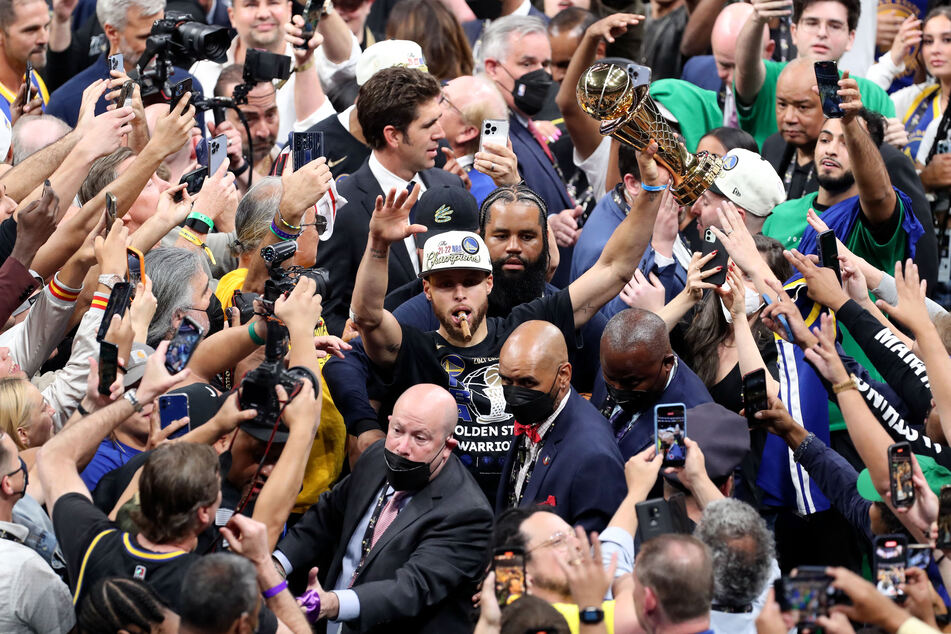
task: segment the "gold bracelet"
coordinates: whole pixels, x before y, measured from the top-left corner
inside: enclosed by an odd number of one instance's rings
[[[858,389],[856,382],[853,376],[850,376],[847,380],[843,381],[832,386],[833,393],[838,394],[842,392],[854,389]]]

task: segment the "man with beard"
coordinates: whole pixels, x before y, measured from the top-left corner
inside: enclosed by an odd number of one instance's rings
[[[456,398],[460,414],[455,434],[459,441],[457,452],[489,498],[496,495],[505,454],[511,445],[513,416],[506,406],[498,373],[498,353],[509,334],[523,322],[538,319],[555,323],[567,341],[629,281],[650,239],[650,231],[668,185],[670,174],[652,159],[658,145],[653,142],[644,154],[639,155],[640,170],[646,191],[634,201],[631,212],[611,237],[595,265],[565,289],[514,308],[505,318],[485,318],[494,281],[488,249],[480,236],[467,232],[450,232],[427,240],[421,270],[425,291],[441,324],[437,332],[426,332],[401,324],[383,307],[387,282],[387,260],[390,246],[425,228],[407,223],[416,196],[392,188],[385,201],[378,198],[370,225],[366,250],[358,270],[351,306],[351,318],[361,335],[367,355],[388,383],[379,412],[385,416],[398,394],[415,383],[430,382],[447,387]],[[525,187],[506,194],[517,201]]]
[[[46,3],[38,0],[17,1],[11,0],[0,0],[0,43],[2,50],[0,57],[0,94],[3,98],[0,102],[0,110],[12,123],[11,106],[24,81],[27,65],[30,61],[35,69],[29,78],[34,97],[39,96],[45,106],[49,99],[49,94],[38,72],[46,67],[46,46],[48,42],[51,19]]]
[[[422,194],[415,210],[416,220],[430,229],[416,237],[420,252],[424,243],[419,236],[431,237],[448,230],[478,230],[488,249],[492,265],[494,285],[488,300],[487,317],[506,317],[516,307],[542,297],[556,294],[560,290],[545,281],[549,267],[549,234],[545,204],[532,190],[524,186],[498,188],[483,202],[481,215],[476,209],[471,194],[458,195],[459,188],[445,187]],[[343,359],[333,358],[325,365],[324,376],[351,434],[352,459],[383,436],[377,414],[370,405],[365,387],[371,372],[360,338],[350,341],[354,348]],[[569,359],[574,369],[571,378],[572,386],[580,393],[589,393],[601,382],[598,344],[607,321],[600,311],[584,325],[569,347]],[[432,305],[423,290],[422,279],[388,293],[384,306],[401,323],[427,332],[438,330],[440,326]],[[373,387],[379,387],[374,381],[369,392],[374,399],[380,397]],[[442,222],[436,222],[436,215],[442,215]]]

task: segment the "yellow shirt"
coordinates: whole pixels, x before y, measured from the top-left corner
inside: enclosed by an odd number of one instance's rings
[[[329,489],[339,476],[347,454],[346,449],[347,436],[346,429],[342,416],[334,403],[328,387],[321,373],[320,379],[322,403],[321,418],[305,471],[302,489],[295,503],[294,512],[301,513],[317,501],[321,493]],[[219,281],[215,294],[225,310],[232,305],[233,291],[241,289],[247,275],[247,269],[239,268],[226,274]],[[321,324],[315,332],[319,336],[328,334],[325,324]],[[321,369],[329,357],[325,357],[319,361]]]
[[[580,628],[579,609],[578,605],[566,603],[552,603],[553,607],[563,616],[568,624],[572,634],[578,634]],[[608,634],[614,634],[614,617],[615,601],[611,600],[602,602],[601,608],[604,612],[604,621]]]

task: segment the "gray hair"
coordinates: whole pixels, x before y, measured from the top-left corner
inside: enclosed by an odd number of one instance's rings
[[[765,522],[750,505],[735,499],[725,498],[709,504],[704,510],[701,521],[694,534],[711,549],[714,572],[714,597],[717,602],[733,606],[742,606],[750,603],[762,593],[770,577],[774,555],[774,539]]]
[[[140,10],[143,17],[148,17],[156,15],[164,11],[166,4],[165,0],[97,0],[96,7],[96,14],[101,26],[111,25],[120,31],[126,27],[128,10],[134,6]]]
[[[229,553],[215,553],[201,557],[188,570],[182,582],[180,611],[182,623],[206,632],[226,632],[244,614],[253,616],[257,603],[259,591],[254,567],[248,559]]]
[[[484,63],[486,59],[505,60],[509,55],[512,43],[516,37],[523,37],[536,33],[548,37],[547,27],[539,17],[527,16],[509,15],[493,21],[484,29],[481,39],[477,44],[474,56],[476,63],[476,71],[484,71]]]
[[[45,114],[21,116],[13,126],[11,142],[13,150],[12,164],[16,165],[35,153],[62,138],[72,130],[71,126],[55,116]]]
[[[268,232],[270,223],[279,207],[283,189],[280,177],[268,176],[257,181],[248,191],[238,204],[235,217],[235,239],[231,246],[231,251],[236,257],[252,251],[257,248]]]
[[[175,247],[161,247],[150,250],[145,256],[146,271],[152,282],[152,291],[157,301],[157,308],[149,327],[147,337],[147,344],[154,348],[172,332],[173,319],[176,313],[188,308],[193,302],[192,289],[189,283],[198,273],[203,272],[210,277],[210,270],[205,254],[199,251]]]

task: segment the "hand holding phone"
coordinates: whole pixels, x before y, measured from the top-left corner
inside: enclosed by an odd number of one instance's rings
[[[303,50],[308,48],[308,43],[313,36],[320,22],[324,4],[324,0],[307,0],[301,15],[303,22],[302,31],[300,36],[303,41],[302,45],[295,45],[295,48]]]
[[[106,191],[105,196],[106,221],[107,227],[110,232],[117,218],[117,200],[114,194]]]
[[[832,269],[835,273],[840,285],[842,281],[838,257],[837,239],[833,230],[828,230],[819,234],[817,242],[817,249],[821,267]]]
[[[216,173],[221,165],[227,160],[227,154],[228,140],[226,135],[221,134],[212,138],[209,143],[208,162],[208,174],[212,175]]]
[[[173,375],[184,370],[198,345],[204,333],[204,329],[199,326],[195,321],[187,316],[184,316],[175,337],[171,341],[168,347],[165,364],[167,370]]]
[[[122,317],[128,309],[134,287],[127,282],[117,282],[114,286],[105,310],[103,316],[97,336],[97,340],[101,342],[103,341],[107,333],[112,320],[113,316],[118,315]]]
[[[324,155],[324,139],[323,132],[319,131],[307,131],[303,132],[293,132],[291,139],[291,149],[293,160],[293,165],[294,171],[298,171],[303,167],[314,160]]]
[[[98,392],[102,395],[110,395],[112,384],[116,381],[118,368],[118,345],[109,342],[101,341],[98,371]]]
[[[193,82],[190,76],[171,86],[170,104],[170,111],[173,110],[186,93],[192,93],[193,97]],[[186,104],[186,110],[189,104]]]
[[[896,507],[909,507],[914,504],[915,496],[911,450],[909,442],[899,442],[888,447],[889,478],[892,504]]]
[[[815,61],[814,67],[823,113],[830,118],[840,118],[844,116],[844,112],[840,108],[841,100],[838,94],[839,87],[838,82],[840,78],[836,61]]]
[[[181,419],[189,417],[189,402],[187,394],[176,393],[174,394],[166,394],[159,396],[158,401],[160,424],[161,429],[165,429],[174,422]],[[181,437],[190,431],[190,423],[183,427],[168,436],[169,439]]]
[[[145,269],[144,262],[144,255],[137,249],[131,246],[127,248],[127,279],[133,288],[143,279],[143,274]]]
[[[509,121],[506,119],[484,119],[480,135],[479,152],[483,151],[485,142],[502,146],[506,146],[508,141],[509,133]]]
[[[495,550],[493,557],[493,570],[495,574],[495,591],[498,602],[501,607],[506,606],[518,597],[526,593],[525,569],[524,552],[521,548],[508,548],[502,547]]]
[[[755,418],[755,413],[768,409],[767,383],[765,369],[760,368],[750,372],[743,376],[743,395],[744,413],[750,427],[758,425],[762,422]]]
[[[125,74],[124,63],[124,57],[122,53],[118,53],[108,57],[108,61],[109,71],[117,71]]]
[[[686,406],[682,403],[672,403],[655,405],[655,445],[658,453],[662,455],[662,467],[684,467],[687,449],[685,444],[686,428]]]
[[[727,251],[711,229],[708,227],[705,232],[701,250],[703,257],[716,250],[716,255],[700,270],[705,271],[715,270],[719,265],[720,271],[704,279],[704,281],[717,286],[721,286],[725,283],[727,275],[728,255]]]

